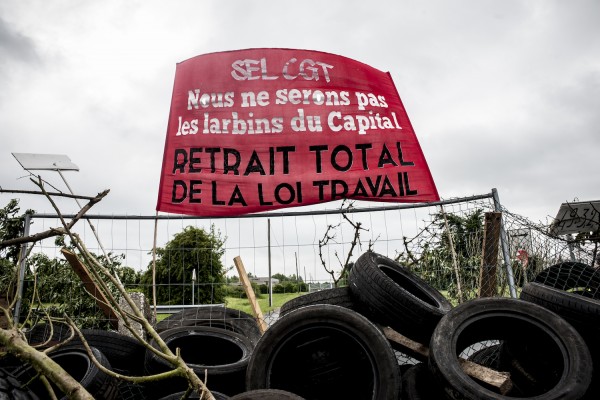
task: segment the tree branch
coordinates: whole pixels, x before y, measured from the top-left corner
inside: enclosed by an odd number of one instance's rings
[[[16,329],[12,329],[8,330],[0,329],[0,344],[4,345],[8,351],[31,365],[38,373],[49,378],[64,394],[69,394],[69,398],[81,400],[94,400],[94,398],[70,375],[58,364],[45,353],[38,351],[27,343],[21,336],[20,332]]]
[[[91,199],[73,218],[67,225],[67,228],[51,228],[43,232],[28,236],[5,240],[0,243],[0,249],[10,246],[22,244],[24,243],[35,242],[55,236],[67,234],[66,229],[72,228],[77,221],[83,217],[83,215],[97,203],[103,199],[110,191],[107,189]],[[42,189],[42,194],[46,193],[49,197],[51,193],[45,192],[42,187],[41,184],[31,180]]]
[[[49,195],[56,197],[63,197],[76,199],[87,200],[91,200],[95,197],[87,196],[75,195],[59,192],[48,192]],[[43,195],[43,192],[37,191],[18,190],[4,189],[0,189],[0,193],[7,193],[24,194]]]

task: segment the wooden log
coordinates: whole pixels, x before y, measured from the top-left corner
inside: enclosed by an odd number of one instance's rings
[[[382,327],[385,336],[391,343],[392,347],[396,349],[405,353],[405,354],[422,362],[426,362],[429,356],[429,348],[422,344],[414,341],[402,335],[393,329],[389,327]]]
[[[234,259],[234,263],[238,271],[239,277],[246,294],[249,301],[255,318],[257,319],[260,331],[263,333],[266,331],[267,327],[263,314],[257,300],[244,266],[240,256],[236,256]]]
[[[510,373],[506,372],[500,372],[473,362],[459,357],[458,361],[463,371],[470,377],[485,383],[493,387],[497,388],[502,395],[506,394],[512,387],[512,382],[510,379]],[[382,330],[387,339],[391,342],[393,347],[422,362],[426,362],[429,356],[429,348],[422,344],[414,341],[408,338],[389,327],[383,327]]]

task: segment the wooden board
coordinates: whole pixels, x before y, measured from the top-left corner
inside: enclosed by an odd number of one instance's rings
[[[255,318],[257,319],[261,333],[263,333],[266,331],[267,327],[263,314],[257,301],[249,279],[242,261],[240,256],[234,257],[234,263],[238,271],[239,277],[246,294],[249,301]]]
[[[107,306],[108,302],[104,295],[97,287],[85,265],[81,262],[75,253],[63,248],[61,251],[64,256],[80,279],[89,293],[93,295],[98,306],[106,316],[114,330],[118,329],[118,318],[111,307]]]
[[[512,383],[509,372],[500,372],[473,362],[459,357],[458,361],[463,371],[469,376],[497,388],[502,395],[506,394],[512,387]],[[426,362],[429,356],[429,348],[422,344],[414,341],[408,338],[389,327],[384,327],[383,330],[385,336],[393,345],[396,349],[404,352],[408,355],[422,362]]]

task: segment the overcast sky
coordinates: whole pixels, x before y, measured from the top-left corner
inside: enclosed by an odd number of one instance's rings
[[[81,170],[64,174],[76,193],[91,195],[110,188],[110,196],[95,208],[93,213],[154,215],[176,63],[209,52],[261,47],[278,47],[317,50],[342,55],[391,73],[418,137],[442,199],[487,193],[497,187],[503,206],[536,222],[555,215],[563,201],[600,199],[600,2],[595,0],[461,1],[232,1],[87,1],[1,0],[0,7],[0,187],[7,189],[34,189],[11,152],[67,154]],[[23,197],[20,206],[50,213],[50,207],[30,197]],[[43,176],[64,190],[55,173]],[[2,206],[11,196],[1,195]]]

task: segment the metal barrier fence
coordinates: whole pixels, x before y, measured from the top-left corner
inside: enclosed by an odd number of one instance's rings
[[[287,277],[289,281],[270,285],[283,293],[299,291],[298,283],[308,284],[303,289],[331,286],[339,279],[342,285],[344,280],[338,275],[345,265],[354,262],[364,251],[371,250],[401,262],[443,293],[455,304],[479,296],[482,285],[492,289],[487,295],[517,297],[521,286],[544,268],[561,261],[575,259],[592,265],[592,250],[584,245],[575,246],[563,238],[549,236],[546,227],[509,212],[501,206],[497,191],[487,194],[447,200],[435,203],[375,206],[371,203],[332,203],[329,209],[310,209],[299,212],[279,212],[234,218],[204,218],[172,215],[146,216],[91,215],[87,217],[95,228],[96,234],[82,221],[75,225],[74,230],[94,254],[102,255],[104,248],[114,261],[142,275],[152,267],[154,242],[163,270],[157,283],[162,290],[162,303],[185,306],[202,302],[220,303],[217,293],[223,281],[202,281],[200,272],[204,269],[224,267],[228,287],[235,287],[236,270],[233,266],[233,258],[239,256],[243,261],[247,271],[259,282],[272,276]],[[62,245],[53,238],[36,242],[27,261],[23,260],[21,274],[26,288],[31,271],[39,267],[40,260],[58,260],[58,268],[68,268],[60,252]],[[166,245],[188,227],[206,231],[223,242],[221,248],[204,248],[193,262],[179,255],[197,248],[193,243],[171,249]],[[502,212],[499,239],[490,253],[496,257],[492,265],[483,265],[482,259],[486,213]],[[27,217],[26,226],[28,235],[61,225],[57,215],[34,214]],[[81,281],[64,282],[60,293],[47,297],[47,302],[69,302],[69,293],[81,289]],[[141,282],[134,280],[124,282],[131,287],[149,292],[149,281]],[[242,297],[242,291],[230,290],[227,298]],[[482,268],[492,268],[493,274],[482,274]],[[199,292],[209,294],[200,301]],[[494,283],[481,281],[491,277]],[[39,287],[42,293],[45,289],[42,281]]]

